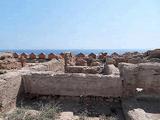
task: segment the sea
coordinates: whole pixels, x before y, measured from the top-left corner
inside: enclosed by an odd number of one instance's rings
[[[37,55],[41,53],[48,54],[50,53],[59,54],[63,52],[72,52],[70,53],[77,55],[75,54],[81,53],[88,54],[93,53],[98,54],[102,52],[107,52],[109,55],[115,52],[119,54],[122,54],[126,52],[138,52],[142,53],[148,50],[146,49],[16,49],[4,50],[4,49],[2,50],[1,48],[0,52],[16,52],[18,54],[24,53],[28,54],[32,53],[37,54]]]

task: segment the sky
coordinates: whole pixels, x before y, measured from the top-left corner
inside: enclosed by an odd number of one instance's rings
[[[160,0],[0,0],[0,49],[151,49],[160,47]]]

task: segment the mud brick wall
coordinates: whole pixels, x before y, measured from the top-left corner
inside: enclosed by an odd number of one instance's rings
[[[95,75],[79,73],[69,73],[57,74],[45,73],[40,72],[38,73],[33,73],[27,74],[22,76],[24,81],[25,91],[26,93],[42,95],[59,95],[78,96],[94,96],[113,97],[120,97],[122,93],[122,83],[119,76],[109,75]]]
[[[19,94],[22,94],[19,92],[22,92],[21,85],[22,85],[21,82],[21,75],[17,72],[10,72],[6,74],[0,76],[0,111],[6,111],[11,108],[15,107],[17,100]]]
[[[149,95],[151,94],[156,95],[160,95],[160,64],[158,63],[142,63],[134,65],[132,64],[125,63],[121,63],[119,66],[121,78],[123,82],[123,86],[124,92],[122,93],[126,96],[136,95],[136,88],[142,88],[143,90],[143,92],[141,93]]]

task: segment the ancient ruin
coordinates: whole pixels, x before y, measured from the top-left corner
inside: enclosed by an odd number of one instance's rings
[[[43,101],[60,101],[64,104],[62,106],[63,110],[58,119],[65,120],[72,118],[63,118],[68,115],[73,117],[73,119],[80,119],[79,109],[84,107],[85,109],[80,111],[87,111],[88,118],[99,119],[101,118],[97,116],[116,116],[116,120],[158,120],[160,117],[160,107],[159,103],[160,89],[160,65],[159,61],[160,55],[160,49],[155,49],[157,50],[148,51],[144,53],[140,53],[136,52],[132,53],[126,53],[122,55],[119,55],[115,53],[111,55],[101,53],[99,56],[92,53],[88,58],[81,53],[76,55],[69,53],[60,54],[65,58],[55,57],[59,55],[52,54],[46,55],[42,53],[37,57],[33,53],[26,57],[25,53],[19,55],[14,53],[0,53],[0,109],[1,113],[5,113],[19,106],[19,102],[23,99],[24,103],[28,100],[32,101],[41,99]],[[65,108],[65,105],[70,105],[71,101],[73,106],[69,108]],[[32,114],[40,114],[36,111],[32,111]],[[24,63],[22,66],[22,56],[24,56]],[[92,110],[96,110],[95,114]],[[24,114],[29,114],[30,111]],[[75,105],[81,105],[78,107]],[[92,108],[96,106],[96,109]],[[43,62],[40,60],[43,59]]]

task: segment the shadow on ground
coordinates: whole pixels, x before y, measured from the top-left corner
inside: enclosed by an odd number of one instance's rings
[[[38,110],[42,107],[41,106],[49,103],[57,106],[60,108],[60,112],[72,112],[74,116],[86,115],[88,117],[97,117],[101,116],[114,117],[118,118],[115,120],[124,120],[123,112],[121,107],[121,103],[120,100],[115,99],[111,99],[99,97],[68,97],[62,96],[64,97],[56,96],[52,97],[50,96],[46,96],[32,97],[28,96],[22,99],[17,102],[17,107],[21,107],[26,106],[30,108],[31,109]]]

